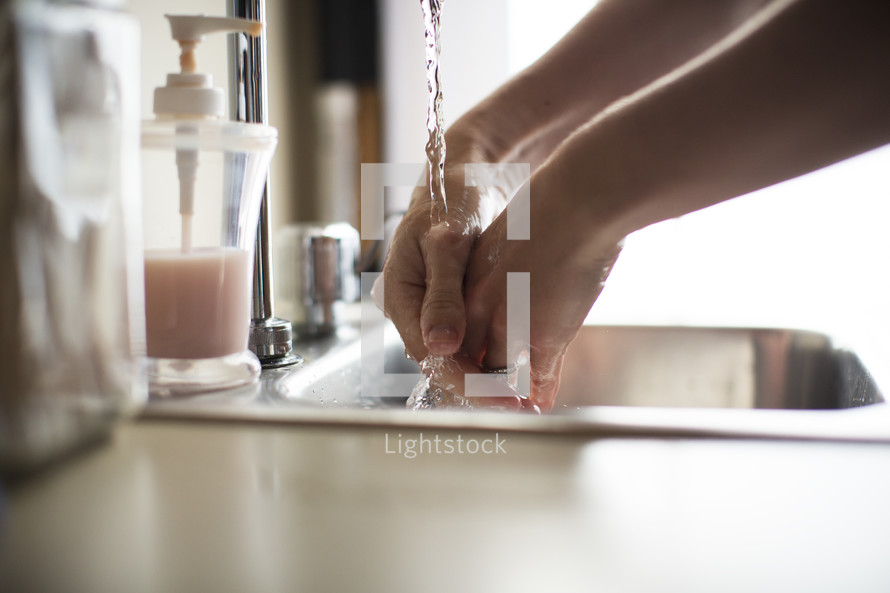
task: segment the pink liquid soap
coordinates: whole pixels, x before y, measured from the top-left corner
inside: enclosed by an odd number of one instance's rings
[[[251,261],[246,250],[234,248],[207,248],[185,253],[175,249],[161,250],[147,250],[145,254],[145,270],[147,354],[154,358],[191,359],[214,358],[242,352],[247,348],[249,326],[251,283]]]

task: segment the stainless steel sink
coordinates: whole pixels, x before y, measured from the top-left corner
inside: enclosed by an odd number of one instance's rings
[[[568,352],[557,402],[564,406],[585,406],[596,405],[790,409],[803,410],[850,408],[885,401],[871,377],[854,353],[834,348],[828,337],[812,332],[775,329],[666,327],[611,327],[589,326],[583,328]]]
[[[868,372],[853,353],[834,348],[828,337],[813,332],[771,329],[611,326],[584,326],[573,343],[566,358],[557,403],[563,409],[587,406],[628,406],[712,408],[835,409],[855,407],[885,401]],[[310,360],[304,368],[282,374],[275,382],[273,393],[294,404],[310,406],[347,406],[372,407],[403,404],[410,393],[376,382],[371,393],[361,393],[361,344],[354,338],[311,342],[306,355]],[[386,327],[383,341],[385,374],[420,373],[417,365],[405,357],[404,348],[393,328]]]
[[[890,442],[890,406],[885,406],[881,391],[854,353],[835,348],[828,337],[813,332],[772,329],[613,326],[585,326],[568,352],[554,414],[543,416],[513,413],[451,411],[411,412],[404,405],[416,376],[399,378],[400,374],[419,373],[416,363],[407,360],[396,331],[388,322],[362,327],[345,327],[335,336],[296,344],[306,361],[301,367],[264,372],[259,385],[184,399],[151,401],[143,416],[295,423],[430,427],[463,429],[478,428],[571,434],[658,436],[683,436],[838,439]],[[386,375],[362,387],[362,356],[376,355]],[[378,332],[378,338],[362,342],[369,332]]]

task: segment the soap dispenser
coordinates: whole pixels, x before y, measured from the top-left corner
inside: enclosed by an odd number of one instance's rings
[[[168,74],[166,84],[154,91],[154,119],[142,123],[146,327],[149,387],[152,396],[180,395],[247,385],[258,378],[261,366],[255,355],[247,349],[255,238],[265,178],[277,141],[277,131],[269,126],[224,120],[225,93],[213,85],[212,76],[198,71],[197,50],[206,33],[240,31],[255,36],[261,33],[262,23],[236,18],[167,15],[173,39],[181,45],[180,72]]]

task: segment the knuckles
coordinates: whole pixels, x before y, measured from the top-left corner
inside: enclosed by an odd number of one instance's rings
[[[431,226],[424,239],[424,241],[427,253],[441,249],[452,251],[459,248],[468,250],[472,244],[473,238],[466,226],[459,223],[451,222]]]

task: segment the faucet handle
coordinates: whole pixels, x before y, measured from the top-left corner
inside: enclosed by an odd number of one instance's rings
[[[279,302],[292,321],[297,334],[305,336],[318,336],[333,333],[344,320],[344,305],[357,299],[359,295],[359,286],[356,268],[360,255],[360,239],[358,231],[346,222],[327,225],[309,224],[293,225],[281,230],[277,243],[278,262],[289,262],[291,268],[279,269],[276,278]]]

